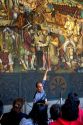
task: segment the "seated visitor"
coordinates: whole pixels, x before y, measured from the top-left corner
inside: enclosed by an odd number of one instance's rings
[[[13,106],[10,112],[6,113],[4,113],[0,121],[1,125],[19,125],[19,123],[23,117],[27,117],[27,114],[21,112],[22,107],[24,103],[24,100],[22,98],[18,98],[14,100],[13,105]]]
[[[51,123],[53,121],[58,120],[56,119],[60,118],[61,114],[61,106],[58,104],[53,104],[50,108],[50,116],[49,123]]]
[[[80,106],[80,101],[78,96],[77,93],[69,93],[68,95],[68,99],[74,98],[77,103],[79,110],[78,119],[77,120],[83,123],[83,110]]]
[[[0,118],[3,112],[3,103],[0,99]]]
[[[77,120],[79,115],[79,107],[78,109],[79,101],[78,99],[75,95],[74,93],[73,96],[68,96],[68,97],[63,105],[62,104],[61,111],[61,118],[60,118],[55,121],[50,123],[49,125],[83,125],[83,123],[81,123],[81,122]]]

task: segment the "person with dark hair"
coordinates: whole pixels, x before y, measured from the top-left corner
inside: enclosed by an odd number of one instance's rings
[[[3,103],[0,99],[0,118],[3,112]]]
[[[74,93],[72,92],[68,94],[68,99],[72,99],[70,100],[74,99],[79,109],[78,119],[77,120],[83,123],[83,109],[80,108],[80,101],[77,93]]]
[[[48,120],[48,124],[49,124],[54,121],[61,117],[61,106],[58,104],[53,104],[50,108],[50,119]]]
[[[58,119],[61,115],[61,109],[60,111],[61,107],[59,104],[53,104],[50,108],[50,112],[51,118],[53,121]]]
[[[78,119],[79,111],[78,104],[79,106],[79,100],[76,94],[74,93],[70,94],[69,93],[67,100],[66,98],[65,104],[62,105],[61,110],[61,118],[60,118],[53,122],[48,125],[83,125],[83,123],[81,123],[81,122],[76,119]]]
[[[45,72],[42,82],[41,81],[37,81],[36,84],[36,92],[34,96],[33,102],[34,104],[41,101],[45,101],[46,104],[47,102],[46,94],[44,90],[44,86],[46,83],[47,76],[48,70],[48,68]]]
[[[71,92],[68,94],[68,99],[70,100],[74,100],[77,104],[78,106],[80,103],[80,101],[77,93]]]
[[[32,117],[37,121],[38,125],[46,125],[47,123],[48,118],[47,111],[47,107],[48,107],[47,103],[47,99],[46,94],[44,90],[44,88],[43,88],[46,83],[47,76],[48,70],[48,68],[45,72],[43,79],[43,81],[42,82],[38,81],[36,84],[36,92],[34,96],[33,102],[33,106],[31,112],[29,114],[30,117]]]
[[[65,103],[62,107],[62,116],[65,120],[66,119],[70,121],[75,120],[78,118],[79,108],[78,108],[80,101],[77,94],[75,93],[70,93],[69,92],[68,97],[65,102]],[[71,114],[71,115],[70,116],[70,114]]]
[[[23,117],[27,118],[28,115],[24,113],[21,112],[22,106],[23,108],[24,100],[25,99],[19,98],[18,98],[14,100],[13,105],[13,106],[10,112],[6,113],[3,114],[1,119],[0,120],[1,125],[19,125],[19,123]]]

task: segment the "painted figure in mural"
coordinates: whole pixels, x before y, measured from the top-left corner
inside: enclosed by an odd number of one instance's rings
[[[50,59],[48,54],[49,46],[50,38],[48,34],[48,31],[44,30],[43,31],[44,39],[44,43],[42,48],[43,52],[43,70],[44,70],[48,67],[49,70],[51,70]]]
[[[29,69],[29,62],[28,57],[30,53],[29,51],[25,49],[24,59],[27,69]]]
[[[58,28],[58,33],[56,34],[56,39],[54,40],[54,42],[52,42],[52,44],[56,45],[55,51],[54,51],[54,56],[53,59],[55,58],[56,59],[56,63],[53,63],[55,65],[54,67],[56,68],[53,69],[58,70],[58,69],[64,68],[64,69],[68,69],[68,64],[67,64],[67,60],[66,60],[66,53],[65,53],[63,46],[65,42],[66,36],[63,34],[63,30],[59,28]],[[53,51],[53,49],[52,50]],[[56,56],[56,57],[55,57]]]
[[[66,55],[66,59],[69,64],[70,67],[72,67],[72,63],[74,58],[74,54],[76,51],[76,47],[75,43],[73,39],[73,36],[69,36],[68,39],[67,37],[63,46],[64,51]]]
[[[8,27],[6,27],[5,29],[4,27],[3,33],[4,39],[3,43],[4,43],[6,47],[7,45],[7,49],[10,49],[10,51],[15,51],[17,47],[16,44],[16,35],[14,31]]]
[[[36,58],[36,69],[42,69],[43,65],[43,52],[40,46],[36,46],[36,54],[35,52]]]
[[[13,72],[13,65],[14,63],[12,59],[12,54],[10,53],[9,52],[5,47],[4,49],[0,51],[0,56],[1,64],[1,68],[2,72]]]
[[[69,44],[66,49],[66,52],[67,60],[71,65],[72,60],[73,62],[74,56],[74,49],[72,45],[70,44]],[[69,66],[72,67],[72,65]]]
[[[31,64],[31,69],[33,70],[37,69],[35,67],[35,60],[36,58],[35,53],[32,53]]]
[[[74,26],[75,26],[73,18],[71,18],[68,14],[67,19],[67,20],[64,27],[67,31],[67,35],[72,35],[73,34]]]
[[[80,63],[81,67],[82,66],[83,60],[82,61],[83,53],[83,36],[81,35],[78,41],[76,48],[76,50],[77,62]]]
[[[24,60],[27,67],[27,70],[31,70],[29,69],[34,70],[35,70],[35,58],[36,60],[35,54],[35,50],[34,52],[32,51],[25,50]]]
[[[45,50],[46,48],[45,54],[46,66],[46,68],[47,66],[50,71],[51,69],[51,63],[50,50],[51,52],[50,47],[51,38],[50,35],[49,36],[48,31],[46,31],[47,33],[46,37],[46,41],[47,45],[44,47],[46,47]]]
[[[66,60],[66,56],[62,46],[61,45],[58,49],[58,62],[56,66],[55,65],[55,70],[64,69],[68,69],[68,65]]]
[[[73,30],[73,35],[80,35],[80,24],[78,20],[73,21],[75,22],[74,31]]]
[[[9,68],[10,72],[13,72],[14,68],[13,66],[14,64],[12,53],[9,52],[8,59],[9,57]]]
[[[50,36],[50,41],[49,46],[48,50],[49,48],[48,53],[48,57],[51,64],[50,63],[52,69],[52,66],[56,65],[58,62],[57,49],[59,42],[58,37],[54,34]]]
[[[27,54],[26,49],[25,50],[22,44],[19,50],[20,56],[19,55],[19,60],[20,64],[19,64],[22,68],[23,70],[27,70],[27,65],[26,60],[28,62],[27,58],[26,57]]]
[[[38,57],[38,53],[42,54],[41,55],[39,61],[41,58],[41,62],[40,60],[41,64],[41,69],[44,70],[48,67],[48,56],[47,58],[48,54],[47,56],[48,52],[48,41],[47,36],[48,36],[46,32],[48,31],[44,31],[43,30],[39,31],[34,35],[35,41],[36,50],[37,54],[36,52],[37,55],[35,56]],[[35,58],[37,59],[39,58]],[[38,50],[39,50],[39,51],[38,52]]]
[[[24,42],[25,54],[24,58],[26,66],[27,66],[27,69],[30,69],[35,70],[35,64],[34,66],[35,62],[35,47],[33,37],[32,35],[31,37],[31,33],[27,30],[29,29],[25,29],[24,34]]]

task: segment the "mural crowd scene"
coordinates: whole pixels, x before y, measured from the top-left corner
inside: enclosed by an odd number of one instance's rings
[[[32,70],[46,70],[47,66],[50,71],[53,70],[59,72],[74,72],[79,68],[83,67],[83,1],[81,0],[5,0],[0,0],[0,72],[18,72]]]

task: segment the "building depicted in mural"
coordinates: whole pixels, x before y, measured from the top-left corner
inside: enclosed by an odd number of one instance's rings
[[[48,67],[50,71],[53,70],[57,72],[74,72],[78,70],[76,69],[83,68],[83,4],[82,0],[5,0],[0,0],[0,72],[18,72],[32,70],[44,70]]]

